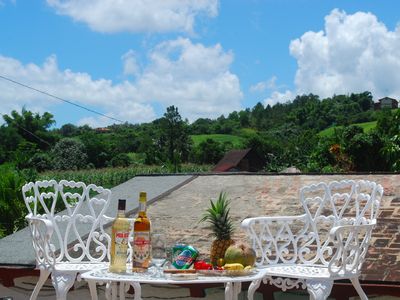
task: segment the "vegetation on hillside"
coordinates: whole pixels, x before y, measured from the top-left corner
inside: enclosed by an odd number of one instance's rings
[[[163,117],[146,124],[115,124],[101,131],[89,127],[66,124],[57,129],[50,129],[55,122],[51,113],[35,114],[25,109],[20,112],[13,111],[10,115],[4,115],[4,123],[0,128],[0,163],[12,163],[19,169],[34,169],[38,172],[53,170],[72,170],[101,168],[158,165],[172,172],[179,172],[183,163],[214,164],[229,150],[251,147],[266,159],[265,171],[277,171],[290,166],[294,166],[305,172],[356,171],[389,171],[396,170],[397,153],[396,146],[397,141],[396,114],[386,110],[374,111],[372,97],[368,91],[360,94],[338,95],[324,99],[312,94],[298,96],[292,101],[265,106],[260,103],[251,108],[221,116],[215,119],[200,118],[190,124],[181,117],[177,107],[168,107]],[[359,152],[374,153],[374,157],[366,156],[367,162],[361,166],[359,162],[361,153],[356,153],[354,144],[363,145]],[[355,125],[362,130],[354,129]]]
[[[368,133],[375,129],[377,124],[377,121],[370,121],[372,122],[357,123],[352,125],[362,128],[365,133]],[[336,130],[339,130],[344,128],[344,126],[335,126],[324,129],[317,134],[321,137],[329,137],[333,136]]]
[[[261,103],[241,111],[234,111],[226,116],[222,115],[215,119],[201,118],[191,123],[181,117],[177,107],[169,106],[163,117],[146,124],[115,124],[101,130],[69,124],[53,129],[55,122],[51,113],[37,114],[24,109],[20,112],[14,111],[4,117],[4,124],[0,126],[0,165],[2,169],[0,182],[0,213],[11,210],[11,203],[16,202],[15,208],[24,211],[20,196],[20,188],[24,182],[41,178],[64,178],[96,183],[108,187],[116,185],[140,173],[184,172],[210,170],[210,166],[218,162],[228,150],[243,148],[252,148],[267,161],[263,169],[268,172],[276,172],[293,165],[304,172],[353,172],[400,171],[400,112],[388,110],[374,111],[371,93],[365,92],[360,94],[338,95],[324,99],[312,94],[298,96],[292,101],[265,106]],[[12,222],[5,220],[0,226],[0,233],[6,234],[21,227],[21,218],[15,215]]]

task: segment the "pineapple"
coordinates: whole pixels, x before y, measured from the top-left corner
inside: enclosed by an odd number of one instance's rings
[[[210,258],[211,264],[216,265],[218,264],[218,260],[222,258],[223,260],[226,249],[235,242],[230,238],[234,230],[233,224],[229,212],[230,211],[229,206],[230,202],[227,198],[226,193],[222,192],[219,195],[218,199],[214,203],[211,199],[210,202],[211,206],[207,209],[202,218],[199,222],[208,221],[213,232],[213,234],[216,238],[213,242],[211,248],[210,254]]]

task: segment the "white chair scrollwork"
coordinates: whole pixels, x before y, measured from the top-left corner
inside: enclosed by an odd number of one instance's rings
[[[324,300],[330,295],[334,280],[349,279],[362,300],[368,299],[362,289],[359,280],[361,270],[369,245],[372,231],[375,226],[383,190],[382,186],[374,182],[363,180],[343,180],[326,183],[313,184],[300,189],[300,198],[305,214],[299,216],[261,217],[248,218],[242,221],[242,228],[246,230],[248,236],[257,255],[256,265],[265,275],[262,279],[252,282],[249,288],[248,299],[253,299],[253,294],[262,282],[272,284],[284,290],[291,288],[307,288],[311,299]]]
[[[32,236],[32,242],[35,253],[37,267],[40,271],[40,276],[30,299],[35,300],[47,277],[51,274],[53,286],[55,287],[57,299],[66,299],[67,292],[74,284],[77,274],[96,268],[106,267],[109,260],[110,235],[104,230],[104,223],[110,219],[104,215],[110,203],[111,197],[111,191],[102,187],[91,184],[87,185],[82,182],[49,180],[45,181],[30,182],[23,186],[22,192],[28,211],[27,219]],[[58,209],[65,209],[57,214]]]

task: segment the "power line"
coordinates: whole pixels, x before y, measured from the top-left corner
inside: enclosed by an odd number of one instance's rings
[[[14,124],[19,128],[30,134],[34,137],[37,138],[37,139],[51,147],[51,144],[41,138],[35,134],[21,126],[16,122],[13,122],[13,124]],[[1,112],[0,114],[4,119],[4,116]]]
[[[0,78],[13,83],[34,91],[41,93],[45,95],[56,99],[67,103],[75,106],[93,113],[107,118],[121,123],[124,123],[124,121],[114,118],[104,114],[91,109],[78,104],[73,102],[54,95],[44,91],[35,88],[19,82],[4,76],[0,75]]]

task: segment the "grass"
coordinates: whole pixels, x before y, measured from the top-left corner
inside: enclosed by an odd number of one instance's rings
[[[195,146],[197,146],[202,142],[208,140],[206,139],[211,139],[217,142],[223,143],[228,142],[232,143],[233,147],[236,148],[242,148],[244,143],[244,138],[238,136],[226,134],[206,134],[202,135],[192,135],[191,137]]]
[[[369,132],[375,128],[377,122],[375,121],[370,121],[372,122],[356,123],[351,125],[355,125],[361,127],[365,133]],[[334,126],[323,130],[317,134],[321,137],[329,137],[333,135],[335,129],[343,128],[343,126]]]

